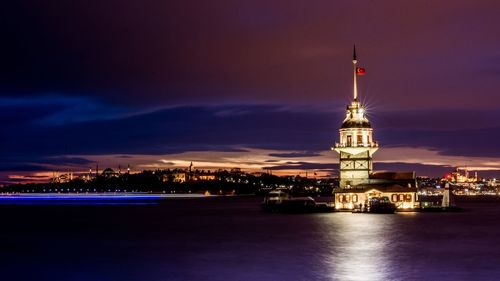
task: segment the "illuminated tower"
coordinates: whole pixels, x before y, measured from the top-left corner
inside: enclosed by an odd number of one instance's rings
[[[357,68],[357,64],[356,51],[354,46],[353,57],[353,88],[354,98],[350,105],[347,106],[346,116],[339,131],[340,133],[340,140],[332,149],[339,153],[339,170],[340,188],[348,188],[369,182],[369,178],[373,168],[372,157],[373,153],[378,149],[378,145],[373,139],[373,130],[370,123],[365,114],[365,109],[358,99],[357,86],[357,75],[364,73],[364,69]]]

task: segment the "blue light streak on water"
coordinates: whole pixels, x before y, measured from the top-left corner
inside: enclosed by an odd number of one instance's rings
[[[142,205],[157,204],[170,198],[202,198],[207,196],[196,194],[177,194],[173,195],[157,194],[59,194],[53,193],[55,194],[6,194],[0,195],[0,204],[33,205],[31,204],[42,205],[49,205],[53,204],[62,205],[124,205]]]
[[[116,202],[102,201],[104,202],[90,201],[12,201],[6,202],[0,200],[0,205],[48,205],[52,206],[57,205],[99,205],[129,206],[138,205],[136,206],[143,205],[158,205],[161,203],[152,201],[153,202],[129,202],[131,201]]]

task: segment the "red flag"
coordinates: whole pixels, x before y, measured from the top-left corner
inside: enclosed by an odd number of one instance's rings
[[[356,67],[356,74],[359,75],[365,75],[366,73],[365,68],[360,67]]]

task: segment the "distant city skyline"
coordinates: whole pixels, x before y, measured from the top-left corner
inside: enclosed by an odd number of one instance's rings
[[[84,172],[98,163],[101,168],[132,165],[133,170],[186,168],[192,160],[197,168],[211,169],[239,167],[248,171],[269,170],[282,174],[306,171],[337,175],[338,156],[330,148],[338,138],[338,131],[352,94],[351,48],[356,43],[360,65],[367,73],[359,79],[359,92],[381,147],[374,158],[374,170],[415,170],[418,175],[441,176],[456,166],[469,167],[483,177],[500,177],[500,120],[500,97],[498,89],[500,78],[500,19],[496,12],[500,6],[497,1],[422,1],[416,2],[384,1],[355,3],[351,1],[262,1],[242,2],[194,1],[129,4],[113,1],[96,4],[85,1],[51,4],[28,1],[8,4],[0,13],[3,22],[0,71],[0,118],[1,124],[0,183],[47,180],[55,172]]]

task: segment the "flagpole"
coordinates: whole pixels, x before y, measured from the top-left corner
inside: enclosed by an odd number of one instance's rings
[[[357,81],[356,66],[357,62],[356,53],[355,45],[354,44],[353,55],[353,74],[354,92],[354,101],[357,101]]]

